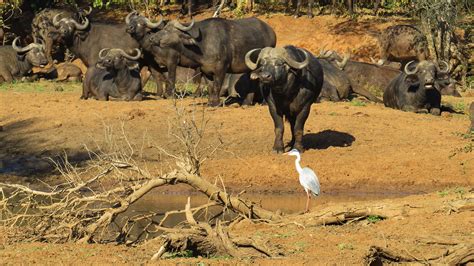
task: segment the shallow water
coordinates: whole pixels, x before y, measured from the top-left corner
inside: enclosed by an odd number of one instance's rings
[[[191,199],[191,208],[200,206],[209,202],[207,197],[202,194],[180,192],[180,193],[153,193],[148,194],[138,201],[126,212],[118,217],[118,223],[123,225],[123,218],[148,213],[152,211],[156,211],[162,213],[173,210],[184,210],[188,197]],[[299,213],[304,210],[306,202],[306,195],[304,191],[300,193],[273,194],[271,193],[251,193],[245,194],[241,197],[251,200],[266,209],[273,211],[280,211],[287,214]],[[357,192],[349,193],[345,193],[334,193],[330,194],[326,193],[312,199],[310,204],[312,211],[319,208],[328,203],[341,202],[348,202],[368,200],[378,200],[392,198],[398,198],[410,195],[406,193],[369,193]],[[199,221],[206,220],[214,215],[219,213],[222,209],[221,207],[212,207],[206,212],[202,212],[195,214],[195,218]],[[185,215],[182,213],[171,215],[163,225],[167,227],[172,227],[185,220]],[[145,226],[146,222],[141,222],[130,232],[132,237],[137,235]],[[235,213],[229,212],[224,216],[220,216],[219,220],[229,220],[235,217]],[[164,215],[154,217],[154,221],[160,221]]]

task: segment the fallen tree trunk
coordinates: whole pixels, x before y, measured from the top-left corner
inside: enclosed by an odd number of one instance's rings
[[[187,184],[199,191],[207,195],[209,199],[214,201],[221,205],[233,210],[250,219],[257,219],[271,221],[277,221],[282,219],[281,216],[260,207],[254,203],[236,196],[231,195],[197,175],[179,171],[174,171],[165,175],[150,180],[145,183],[138,186],[134,192],[129,195],[124,199],[117,203],[111,208],[105,211],[99,219],[93,223],[87,226],[84,232],[84,236],[77,241],[80,243],[85,243],[93,241],[93,237],[96,232],[112,223],[117,215],[126,211],[128,207],[153,189],[160,186],[171,184],[182,183]]]
[[[464,265],[470,262],[474,262],[474,244],[459,244],[447,250],[436,256],[430,258],[426,258],[420,259],[408,254],[403,254],[400,252],[393,251],[379,247],[374,246],[370,247],[368,253],[365,258],[366,264],[372,266],[378,265],[382,265],[388,263],[412,263],[417,262],[425,264],[436,264],[459,265]]]
[[[427,202],[422,205],[413,205],[409,197],[404,200],[399,199],[393,203],[391,200],[385,200],[376,204],[363,202],[358,202],[351,204],[345,204],[345,206],[328,206],[317,212],[313,212],[302,216],[286,217],[287,220],[291,220],[306,226],[339,225],[369,218],[380,219],[399,218],[428,213],[430,214],[439,212],[448,214],[455,212],[474,211],[474,194],[467,194],[464,199],[459,200],[454,196],[450,198],[440,198]]]

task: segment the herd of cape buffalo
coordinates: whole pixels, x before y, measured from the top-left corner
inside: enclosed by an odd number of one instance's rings
[[[283,135],[284,117],[290,122],[292,135],[290,146],[302,151],[303,128],[313,103],[324,100],[337,101],[348,99],[353,93],[395,109],[441,115],[441,95],[460,96],[455,87],[455,81],[450,78],[448,62],[431,60],[426,37],[416,27],[409,25],[398,25],[387,28],[380,36],[380,60],[369,63],[353,61],[348,54],[340,55],[333,51],[322,50],[317,56],[305,49],[293,46],[276,47],[278,37],[269,25],[257,18],[232,19],[210,18],[185,24],[175,20],[155,22],[135,11],[128,14],[121,24],[109,24],[90,21],[91,8],[71,11],[67,9],[45,9],[37,13],[32,22],[32,43],[22,46],[18,37],[11,44],[0,47],[0,83],[22,78],[30,73],[33,66],[44,67],[56,61],[53,57],[56,51],[65,48],[82,61],[87,68],[83,81],[82,99],[94,98],[100,100],[107,100],[111,97],[128,101],[143,100],[142,89],[151,75],[157,83],[157,95],[166,98],[174,97],[177,77],[184,76],[192,77],[192,82],[199,84],[203,81],[208,83],[208,106],[220,106],[223,95],[246,106],[262,100],[268,105],[275,127],[275,140],[273,149],[278,152],[284,152]],[[69,63],[56,64],[56,75],[59,80],[74,78],[82,80],[82,71],[77,67]],[[469,109],[474,113],[474,102]],[[382,100],[377,95],[384,95]]]

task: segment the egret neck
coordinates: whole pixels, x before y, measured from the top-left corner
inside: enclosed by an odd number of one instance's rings
[[[302,168],[300,164],[301,158],[300,154],[298,154],[300,153],[296,154],[296,158],[297,157],[295,161],[295,165],[297,172],[301,174],[302,172]]]

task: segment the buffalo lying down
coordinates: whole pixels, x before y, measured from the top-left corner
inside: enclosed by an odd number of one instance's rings
[[[17,43],[18,43],[19,37],[14,39],[14,40],[11,46],[0,46],[0,82],[10,82],[16,79],[18,79],[30,73],[31,69],[35,66],[42,67],[46,66],[48,62],[44,52],[44,48],[42,44],[32,43],[25,47],[19,47]]]
[[[99,59],[96,65],[88,69],[83,86],[83,93],[80,99],[87,99],[92,96],[99,100],[107,100],[111,97],[117,98],[128,101],[132,100],[139,101],[143,98],[141,91],[142,90],[139,72],[139,65],[136,61],[141,57],[141,52],[137,49],[135,49],[136,53],[134,56],[128,54],[121,49],[107,49],[100,50]]]
[[[301,151],[304,151],[302,142],[304,125],[309,115],[311,105],[320,94],[323,82],[323,71],[321,66],[317,59],[308,51],[292,46],[286,46],[282,48],[275,48],[267,47],[263,49],[255,49],[248,52],[245,57],[245,61],[248,67],[252,70],[251,78],[259,80],[263,95],[268,104],[275,128],[275,139],[273,150],[279,153],[284,151],[283,138],[284,127],[283,118],[287,118],[291,125],[292,139],[289,145]],[[254,55],[258,53],[258,58]]]
[[[441,99],[440,86],[436,81],[439,76],[448,73],[449,69],[448,64],[442,60],[441,63],[444,67],[443,69],[436,63],[429,61],[423,61],[419,62],[411,61],[404,67],[404,73],[399,74],[386,88],[383,97],[385,106],[406,111],[419,112],[426,110],[435,115],[440,115],[441,111]]]
[[[332,101],[337,101],[349,98],[352,93],[354,93],[365,97],[374,102],[383,103],[365,87],[361,86],[346,72],[344,67],[349,63],[349,55],[345,55],[344,58],[340,58],[336,52],[332,51],[326,51],[320,53],[319,60],[323,68],[324,78],[323,88],[319,99],[328,99]]]
[[[396,68],[386,65],[382,66],[375,64],[350,60],[341,60],[341,57],[335,51],[329,51],[322,53],[322,57],[343,71],[345,75],[335,75],[338,80],[345,78],[349,79],[350,83],[350,87],[353,91],[370,99],[372,99],[363,94],[369,92],[376,96],[382,96],[388,84],[402,72]],[[456,89],[455,80],[451,79],[448,73],[444,74],[440,74],[435,81],[441,89],[441,95],[449,95],[457,97],[462,97]],[[325,78],[331,74],[324,69]],[[324,59],[319,61],[324,63]],[[325,79],[325,83],[330,80]],[[323,84],[323,91],[325,90]],[[342,85],[341,88],[345,88]]]

